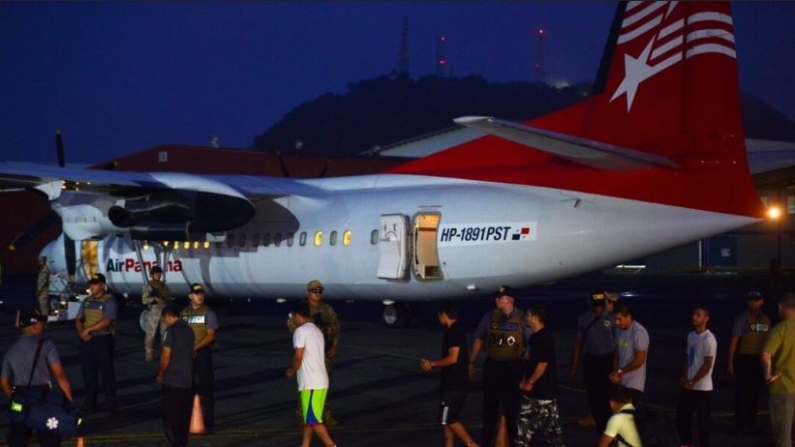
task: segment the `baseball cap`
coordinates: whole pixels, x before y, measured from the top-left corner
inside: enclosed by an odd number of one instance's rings
[[[512,298],[513,290],[513,288],[509,286],[503,285],[502,285],[498,287],[497,292],[495,298],[499,298],[503,296],[508,296]]]
[[[89,279],[88,284],[95,284],[99,283],[106,284],[106,279],[104,275],[100,273],[95,273],[94,275],[93,273]]]
[[[761,292],[757,291],[752,291],[748,293],[747,300],[759,300],[763,299]]]
[[[39,322],[46,322],[48,318],[41,314],[39,310],[34,309],[32,310],[24,310],[20,311],[19,322],[19,327],[23,328],[31,326]]]
[[[190,289],[190,293],[204,293],[205,291],[202,285],[198,283],[195,283],[191,285]]]
[[[600,292],[593,292],[591,293],[589,298],[589,302],[591,306],[605,306],[606,296],[607,295],[603,292],[599,291]]]
[[[323,285],[322,284],[319,280],[315,279],[314,279],[308,283],[306,287],[307,290],[314,289],[323,289]]]

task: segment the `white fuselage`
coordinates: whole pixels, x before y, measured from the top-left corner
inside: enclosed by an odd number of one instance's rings
[[[223,243],[169,241],[170,254],[164,266],[167,284],[178,294],[185,294],[190,283],[203,283],[213,297],[301,297],[306,283],[317,278],[326,286],[328,299],[417,300],[484,296],[502,284],[524,287],[578,274],[626,261],[754,222],[751,218],[547,188],[432,177],[396,175],[377,175],[302,181],[319,193],[309,196],[288,196],[256,202],[257,214],[249,224],[227,233]],[[95,263],[117,293],[139,294],[146,278],[128,236],[109,235],[100,240],[92,254],[78,241],[78,281],[84,280],[90,263]],[[62,241],[53,242],[45,250],[57,269],[65,269]],[[158,260],[152,246],[140,250],[145,269]]]

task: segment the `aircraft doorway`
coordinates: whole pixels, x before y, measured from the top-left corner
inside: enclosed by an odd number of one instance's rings
[[[437,233],[440,220],[440,214],[419,214],[414,218],[413,229],[413,266],[416,277],[421,280],[429,280],[442,279],[443,277],[440,265],[437,246]]]

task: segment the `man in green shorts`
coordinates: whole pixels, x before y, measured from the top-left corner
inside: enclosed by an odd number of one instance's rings
[[[291,366],[287,369],[285,374],[289,379],[297,375],[298,389],[302,406],[303,428],[302,447],[309,447],[314,434],[317,434],[326,446],[331,446],[335,445],[328,432],[323,421],[323,411],[329,384],[325,363],[324,337],[321,331],[312,321],[308,304],[304,302],[296,305],[293,310],[292,315],[297,326],[293,336],[294,355]]]

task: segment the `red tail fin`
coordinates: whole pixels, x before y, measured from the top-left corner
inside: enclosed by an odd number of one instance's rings
[[[530,147],[492,136],[483,137],[396,168],[390,172],[433,175],[540,186],[586,192],[746,216],[761,217],[763,209],[749,174],[743,132],[733,28],[729,2],[634,2],[620,2],[592,97],[584,103],[523,123],[529,126],[621,148],[627,148],[663,157],[674,163],[620,172],[596,169],[561,158],[538,146]]]

